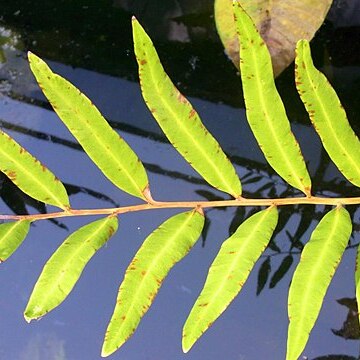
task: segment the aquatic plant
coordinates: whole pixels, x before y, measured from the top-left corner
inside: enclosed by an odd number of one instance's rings
[[[149,37],[134,17],[132,22],[136,58],[138,63],[141,89],[146,104],[168,139],[184,158],[211,186],[232,196],[233,200],[199,201],[159,201],[152,198],[148,179],[144,166],[130,146],[109,125],[89,99],[68,81],[56,74],[36,55],[29,53],[30,67],[45,95],[60,118],[104,175],[121,190],[142,200],[136,205],[96,209],[72,209],[65,187],[47,168],[5,133],[0,131],[0,168],[20,189],[33,198],[61,209],[47,214],[15,215],[0,215],[0,219],[8,221],[0,225],[0,260],[4,261],[15,251],[25,238],[33,221],[79,216],[104,215],[72,233],[59,247],[47,262],[33,290],[24,313],[26,321],[40,318],[61,304],[71,291],[89,260],[117,231],[119,219],[123,213],[169,208],[190,209],[169,218],[147,237],[127,268],[106,333],[101,356],[109,356],[125,343],[134,332],[156,296],[164,279],[174,265],[186,256],[201,235],[207,208],[261,206],[265,208],[247,218],[222,245],[210,268],[205,284],[188,317],[183,330],[183,349],[186,353],[223,312],[241,290],[255,264],[268,245],[278,222],[278,207],[305,204],[332,205],[333,209],[326,213],[316,227],[304,248],[289,290],[289,321],[287,360],[295,360],[302,352],[318,316],[325,294],[346,247],[352,231],[351,219],[345,205],[360,204],[360,198],[334,198],[313,196],[311,189],[311,180],[299,146],[292,132],[283,104],[274,84],[270,55],[254,24],[238,2],[234,0],[233,7],[240,45],[240,67],[248,122],[254,135],[268,162],[285,181],[305,195],[297,197],[252,199],[243,197],[241,182],[235,170],[218,143],[205,127],[196,111],[185,97],[179,92],[165,72]],[[296,86],[314,127],[330,157],[349,182],[360,187],[360,143],[347,121],[346,115],[335,92],[322,74],[313,66],[308,41],[302,40],[297,43],[296,70]],[[360,298],[360,269],[355,270],[357,298]]]

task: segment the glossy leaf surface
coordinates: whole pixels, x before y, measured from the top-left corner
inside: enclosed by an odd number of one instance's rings
[[[309,43],[304,40],[299,42],[297,46],[296,69],[296,86],[300,96],[310,117],[312,124],[320,137],[325,149],[334,163],[345,177],[355,185],[360,187],[360,142],[349,124],[345,111],[336,93],[324,75],[314,67],[311,55]]]
[[[135,331],[141,319],[148,310],[152,303],[164,279],[172,267],[186,255],[200,236],[204,223],[204,215],[194,210],[176,215],[167,220],[148,236],[138,251],[127,269],[124,279],[120,287],[113,315],[108,326],[104,341],[102,352],[102,356],[108,356],[118,349]]]
[[[187,99],[177,89],[165,72],[151,40],[137,20],[133,17],[133,31],[135,52],[139,68],[139,74],[142,93],[147,106],[169,140],[172,144],[193,168],[210,184],[216,188],[230,194],[237,199],[241,194],[241,185],[234,168],[220,147],[218,143],[203,125],[198,114]]]
[[[323,22],[333,0],[238,0],[244,9],[251,17],[270,51],[275,75],[279,74],[294,60],[296,43],[300,39],[312,39],[317,30]],[[232,6],[232,0],[215,0],[215,19],[218,32],[227,53],[238,69],[239,67],[239,44],[233,17]]]
[[[25,193],[35,199],[43,202],[47,204],[53,205],[63,209],[69,207],[69,200],[65,189],[62,183],[56,178],[54,174],[50,171],[34,157],[22,147],[13,139],[8,135],[0,130],[0,170],[17,186]]]
[[[148,188],[148,179],[144,168],[137,156],[130,147],[110,126],[93,103],[72,84],[60,76],[52,72],[45,62],[35,55],[29,52],[30,67],[42,90],[52,106],[58,115],[92,160],[109,180],[119,188],[132,195],[145,199],[144,191]]]
[[[287,352],[286,360],[297,360],[305,347],[311,331],[319,314],[325,294],[347,245],[351,234],[352,228],[351,219],[348,212],[343,207],[339,207],[332,210],[323,217],[313,232],[309,241],[305,246],[302,252],[300,262],[295,270],[289,292],[288,307],[289,321]]]
[[[21,244],[23,242],[29,231],[31,222],[26,220],[12,222],[0,224],[0,263],[8,259],[16,250]]]
[[[116,217],[107,217],[102,219],[92,222],[78,229],[67,238],[54,253],[45,265],[36,283],[24,313],[25,320],[29,322],[34,319],[40,318],[63,302],[75,285],[86,265],[92,257],[109,239],[116,231],[118,226],[118,221]]]
[[[253,133],[267,160],[276,172],[287,182],[307,195],[310,195],[311,181],[299,146],[291,130],[284,106],[278,93],[273,79],[270,55],[253,22],[237,2],[234,2],[234,13],[240,44],[241,53],[240,65],[246,109],[247,118]]]
[[[213,323],[225,310],[242,288],[256,262],[268,244],[276,226],[278,218],[277,208],[273,207],[259,212],[247,219],[244,223],[240,225],[236,232],[222,244],[221,248],[210,268],[204,287],[194,305],[183,329],[183,351],[187,352],[197,340]]]

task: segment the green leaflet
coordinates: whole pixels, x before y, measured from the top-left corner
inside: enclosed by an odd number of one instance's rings
[[[291,130],[284,106],[278,93],[273,78],[273,73],[270,55],[265,44],[252,21],[238,2],[234,1],[233,6],[240,45],[240,66],[247,117],[253,133],[268,162],[279,175],[291,185],[300,190],[310,197],[311,187],[311,181],[299,146]]]
[[[240,291],[247,279],[255,263],[265,249],[272,235],[277,223],[278,217],[277,209],[272,207],[255,214],[242,223],[234,234],[223,243],[219,252],[211,266],[203,289],[192,309],[183,329],[183,351],[187,353],[196,341],[226,309],[231,302]]]
[[[139,67],[139,76],[143,97],[149,109],[171,143],[194,169],[210,184],[216,188],[230,194],[237,199],[241,194],[241,184],[235,170],[218,143],[203,125],[197,113],[190,103],[177,89],[165,72],[151,40],[137,20],[133,17],[133,32],[135,53]]]
[[[146,199],[144,194],[148,186],[148,179],[144,168],[137,156],[126,142],[112,129],[92,102],[74,86],[69,82],[60,76],[52,72],[45,62],[35,55],[29,52],[30,67],[40,86],[54,109],[60,118],[81,145],[87,154],[109,180],[122,190],[130,194],[145,200]]]
[[[8,135],[0,130],[0,170],[17,186],[25,193],[37,200],[41,201],[47,204],[53,205],[63,209],[69,208],[69,200],[65,189],[62,183],[49,170]]]
[[[296,79],[296,86],[300,96],[310,117],[312,124],[320,137],[325,149],[334,163],[346,178],[356,186],[360,186],[360,143],[358,138],[350,126],[345,112],[336,93],[324,75],[315,68],[312,61],[309,43],[305,40],[302,40],[297,43],[296,69],[295,73]]]
[[[31,221],[25,220],[19,221],[0,224],[0,263],[6,260],[14,253],[24,240],[28,233],[30,228]]]
[[[107,217],[102,219],[92,222],[78,229],[67,238],[54,253],[45,265],[39,278],[36,283],[24,313],[25,320],[29,322],[34,319],[40,318],[63,302],[70,292],[76,283],[86,265],[92,257],[109,239],[116,231],[118,226],[118,221],[116,217]]]
[[[287,352],[286,360],[297,360],[305,347],[310,333],[315,323],[319,313],[328,287],[344,252],[351,234],[352,228],[351,220],[348,212],[343,207],[339,207],[332,210],[323,217],[313,232],[309,241],[305,246],[302,252],[300,262],[295,271],[289,291],[288,307],[289,321]]]
[[[138,251],[127,269],[124,279],[120,287],[114,311],[106,332],[102,352],[102,356],[108,356],[114,352],[127,341],[130,336],[134,333],[141,319],[148,310],[152,303],[164,279],[173,266],[184,257],[185,257],[200,236],[204,223],[204,216],[196,210],[181,213],[174,216],[167,220],[148,236]]]

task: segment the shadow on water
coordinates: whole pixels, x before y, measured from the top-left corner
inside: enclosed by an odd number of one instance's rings
[[[134,13],[144,25],[153,39],[166,69],[181,91],[190,97],[206,125],[219,141],[235,165],[244,187],[244,196],[255,198],[297,196],[297,192],[285,184],[266,164],[246,124],[239,77],[231,63],[225,56],[214,27],[211,1],[125,1],[22,1],[4,2],[0,22],[0,126],[52,169],[64,182],[74,207],[105,207],[134,203],[133,199],[115,189],[96,169],[48,106],[29,72],[25,53],[29,49],[50,62],[52,68],[73,82],[87,94],[136,151],[147,168],[155,199],[223,199],[225,195],[210,188],[181,158],[170,146],[149,114],[140,95],[132,46],[130,19]],[[181,328],[205,278],[208,267],[223,241],[245,218],[258,209],[209,209],[202,240],[189,256],[173,270],[153,306],[134,336],[112,359],[219,359],[283,359],[286,346],[287,316],[286,312],[287,290],[300,253],[312,230],[324,213],[324,207],[296,206],[280,208],[279,224],[269,247],[260,259],[241,294],[189,354],[183,355],[180,348]],[[1,321],[0,359],[98,359],[104,331],[126,266],[145,237],[170,214],[161,212],[156,214],[132,214],[121,217],[119,233],[89,264],[74,291],[63,304],[38,323],[26,325],[21,315],[35,281],[44,263],[68,233],[87,222],[83,219],[36,223],[25,243],[7,263],[1,265],[0,281],[3,285],[0,307],[4,316]],[[349,207],[354,225],[354,232],[346,253],[327,295],[320,317],[304,354],[304,359],[322,360],[359,359],[358,322],[352,275],[360,225],[359,210]],[[359,135],[360,85],[359,19],[353,19],[355,3],[337,1],[313,42],[316,63],[327,75],[339,94],[355,130]],[[345,181],[331,163],[313,132],[293,86],[293,70],[290,66],[278,79],[277,83],[310,169],[316,194],[330,196],[360,196],[359,191]],[[2,176],[0,180],[1,212],[21,213],[50,211],[44,205],[29,198]]]

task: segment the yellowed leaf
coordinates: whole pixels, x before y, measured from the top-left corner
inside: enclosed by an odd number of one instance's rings
[[[295,58],[295,49],[297,41],[301,39],[311,40],[323,22],[333,0],[320,0],[316,1],[310,0],[237,0],[245,10],[251,17],[268,47],[272,58],[274,72],[275,76],[279,75]],[[233,0],[215,0],[215,18],[218,32],[227,53],[234,63],[237,68],[239,68],[239,46],[236,33],[232,9]]]

